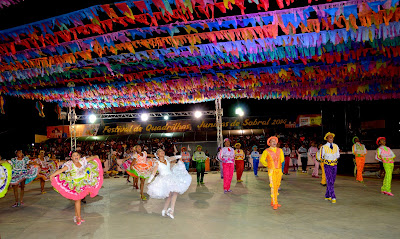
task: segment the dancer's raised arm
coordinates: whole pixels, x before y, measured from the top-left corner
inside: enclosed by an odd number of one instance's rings
[[[165,159],[171,162],[172,161],[180,159],[182,156],[180,155],[174,155],[176,156],[166,157],[165,158]]]
[[[62,166],[64,167],[60,169],[55,172],[51,175],[50,176],[50,180],[53,180],[55,176],[56,176],[62,173],[67,171],[69,168],[66,166]]]

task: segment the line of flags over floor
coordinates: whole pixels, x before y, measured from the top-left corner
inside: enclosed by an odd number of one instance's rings
[[[166,104],[203,102],[220,97],[227,99],[236,98],[329,100],[368,100],[400,98],[399,76],[400,24],[400,9],[397,1],[357,0],[311,5],[298,8],[268,11],[269,0],[225,0],[221,2],[206,0],[147,0],[143,1],[129,1],[95,6],[67,14],[14,28],[0,31],[0,94],[34,100],[39,100],[36,106],[40,116],[44,117],[42,101],[58,103],[58,107],[77,107],[85,109],[131,108],[160,106]],[[256,6],[261,12],[246,14],[246,6]],[[277,1],[280,8],[295,1]],[[230,15],[237,6],[241,11],[241,15]],[[78,84],[75,88],[65,87],[70,81]],[[214,18],[216,11],[224,17]],[[1,108],[3,113],[4,99],[1,97]],[[152,4],[159,12],[151,11]]]

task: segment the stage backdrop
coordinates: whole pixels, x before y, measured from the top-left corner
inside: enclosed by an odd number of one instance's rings
[[[84,136],[109,135],[139,134],[144,133],[180,132],[195,131],[216,131],[216,125],[215,118],[207,118],[196,120],[191,119],[179,120],[175,120],[163,121],[165,120],[141,122],[143,121],[109,123],[104,125],[94,124],[80,124],[76,125],[77,137]],[[321,126],[321,114],[309,114],[307,115],[300,115],[281,117],[282,116],[260,117],[245,117],[241,118],[237,117],[223,117],[223,130],[248,129],[259,129],[277,127],[285,128],[312,127]],[[47,138],[65,138],[70,137],[70,128],[68,124],[63,126],[47,126]]]

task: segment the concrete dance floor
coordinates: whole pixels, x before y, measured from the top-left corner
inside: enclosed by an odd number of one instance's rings
[[[400,232],[399,220],[400,212],[400,180],[394,179],[392,183],[392,192],[396,195],[392,197],[379,194],[383,179],[365,178],[366,184],[357,183],[353,177],[338,176],[335,186],[338,204],[332,204],[324,200],[325,187],[319,185],[319,179],[315,179],[308,175],[291,173],[283,178],[279,199],[282,207],[275,211],[269,206],[270,200],[266,172],[260,172],[260,177],[256,179],[251,171],[243,174],[244,183],[232,182],[232,194],[223,194],[222,181],[216,172],[205,175],[205,186],[196,186],[194,174],[192,185],[186,193],[178,197],[175,213],[175,219],[165,218],[160,216],[164,201],[151,199],[145,202],[139,201],[139,193],[126,183],[124,178],[110,178],[104,180],[104,184],[97,197],[87,199],[87,204],[82,206],[82,216],[87,221],[78,226],[73,223],[74,203],[66,199],[52,189],[50,183],[46,183],[47,194],[41,195],[39,183],[35,182],[27,186],[24,200],[25,206],[18,208],[11,208],[14,198],[12,191],[0,200],[0,234],[2,239],[17,238],[69,238],[228,238],[340,238],[399,238]]]

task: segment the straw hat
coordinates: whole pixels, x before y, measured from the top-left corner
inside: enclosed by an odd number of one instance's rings
[[[335,134],[330,132],[326,133],[326,134],[324,138],[324,140],[327,140],[327,137],[330,135],[334,137],[335,137]]]

